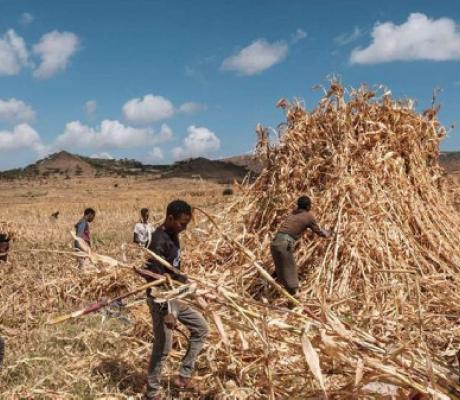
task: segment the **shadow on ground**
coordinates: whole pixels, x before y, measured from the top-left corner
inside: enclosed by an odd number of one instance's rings
[[[108,359],[102,361],[93,369],[92,373],[96,375],[100,375],[107,379],[109,384],[117,387],[120,391],[125,392],[133,393],[133,394],[142,392],[145,390],[146,380],[145,374],[141,374],[132,370],[129,365],[122,361],[117,359]]]

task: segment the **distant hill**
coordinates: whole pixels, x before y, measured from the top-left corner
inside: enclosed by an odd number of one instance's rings
[[[95,175],[95,169],[88,163],[78,156],[65,151],[60,151],[22,169],[14,169],[0,172],[0,178],[7,179],[12,179],[33,178],[55,176],[69,177],[74,176],[84,176],[89,177]]]
[[[190,159],[178,162],[174,164],[164,171],[162,175],[163,178],[173,177],[186,178],[200,178],[206,180],[212,180],[221,183],[230,183],[234,181],[242,181],[250,171],[245,166],[241,166],[228,162],[220,160],[211,160],[200,157],[201,158]]]
[[[65,151],[62,151],[51,155],[44,159],[40,160],[34,164],[25,168],[26,172],[36,173],[41,176],[59,175],[72,176],[80,176],[91,177],[95,175],[95,168],[89,163],[80,157]]]
[[[443,152],[440,156],[440,164],[444,167],[447,172],[452,173],[460,173],[460,152]]]
[[[146,165],[136,160],[122,159],[99,159],[76,155],[65,151],[60,151],[22,169],[16,169],[0,172],[0,179],[13,180],[18,179],[51,178],[58,178],[69,179],[77,177],[88,178],[93,178],[112,176],[149,176],[153,178],[197,178],[224,183],[236,181],[242,181],[249,171],[246,167],[222,161],[215,161],[204,158],[189,159],[169,165]]]
[[[64,151],[60,151],[22,169],[16,169],[0,172],[0,178],[7,179],[39,178],[58,177],[68,178],[77,177],[95,177],[120,176],[144,174],[144,173],[157,175],[168,166],[163,166],[145,165],[136,160],[122,159],[118,160],[114,159],[106,160],[81,156]]]
[[[253,155],[243,155],[237,156],[222,159],[222,161],[230,163],[247,168],[251,172],[258,174],[263,170],[264,166],[262,161]]]

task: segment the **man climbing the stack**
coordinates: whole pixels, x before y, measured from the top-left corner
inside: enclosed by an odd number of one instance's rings
[[[148,371],[148,385],[145,398],[151,400],[157,400],[161,398],[159,393],[161,388],[161,373],[168,355],[172,347],[173,331],[176,327],[177,320],[188,328],[190,335],[187,352],[182,360],[178,376],[173,384],[180,389],[196,390],[191,379],[196,359],[202,348],[208,332],[208,326],[202,314],[179,300],[171,300],[165,303],[156,303],[148,290],[147,297],[147,302],[149,306],[153,321],[154,344]],[[179,234],[186,229],[192,217],[192,207],[183,200],[175,200],[168,205],[164,222],[155,231],[152,235],[150,244],[148,248],[150,250],[174,267],[176,271],[180,269],[180,249]],[[169,274],[172,279],[183,283],[187,283],[187,277],[181,273],[171,271],[152,258],[146,265],[146,269],[158,275]]]
[[[91,246],[91,238],[90,223],[93,222],[96,214],[95,210],[91,208],[85,209],[83,217],[79,220],[75,226],[76,236],[84,241],[90,248]],[[87,265],[88,261],[87,257],[78,257],[78,265],[81,270]],[[75,240],[74,246],[77,250],[81,251],[85,251],[81,246],[79,242]]]
[[[316,234],[322,237],[330,237],[332,232],[326,230],[319,227],[311,211],[311,199],[305,195],[297,199],[297,208],[285,218],[271,244],[271,251],[275,266],[276,278],[285,288],[291,295],[295,295],[299,286],[297,266],[293,254],[295,243],[302,235],[305,230],[309,228]]]
[[[148,247],[150,243],[153,230],[152,225],[148,222],[149,218],[149,209],[145,208],[142,208],[140,213],[141,217],[139,222],[135,224],[134,231],[133,242],[138,244],[143,247]]]

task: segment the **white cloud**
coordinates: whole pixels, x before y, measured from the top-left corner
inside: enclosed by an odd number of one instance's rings
[[[14,98],[8,100],[4,100],[0,99],[0,121],[10,122],[11,123],[28,122],[32,121],[35,117],[35,111],[27,104],[20,100]]]
[[[20,16],[19,21],[22,25],[26,26],[30,24],[34,21],[34,16],[31,14],[27,12],[25,12]]]
[[[78,50],[79,39],[74,33],[68,32],[64,32],[52,31],[42,36],[38,44],[34,45],[33,52],[41,58],[40,64],[33,74],[37,79],[45,79],[49,78],[61,70],[65,70],[71,57]]]
[[[100,159],[113,160],[114,158],[110,153],[106,152],[103,152],[99,153],[93,154],[89,157],[95,159]]]
[[[130,122],[136,124],[147,124],[169,118],[174,115],[174,107],[171,101],[161,96],[156,96],[149,94],[142,98],[134,98],[125,103],[123,107],[123,112],[126,119]]]
[[[162,129],[159,134],[156,134],[153,129],[149,128],[140,129],[127,126],[116,120],[103,120],[98,128],[93,128],[81,123],[80,121],[74,121],[67,123],[63,134],[57,137],[54,147],[59,148],[70,148],[74,147],[87,148],[95,148],[118,149],[140,147],[147,145],[152,145],[166,141],[171,138],[172,133],[168,127]]]
[[[164,143],[170,141],[173,137],[173,132],[171,128],[166,124],[162,124],[160,130],[160,131],[156,137],[155,142],[156,143]]]
[[[242,75],[252,75],[257,74],[265,70],[282,61],[287,56],[288,50],[288,44],[283,41],[279,41],[272,43],[267,42],[265,39],[258,39],[237,53],[225,59],[221,66],[221,70],[231,71],[235,71]]]
[[[41,139],[39,135],[30,125],[24,123],[18,125],[14,127],[13,131],[0,131],[0,151],[9,151],[23,149],[30,149],[36,152],[40,155],[44,155],[46,152],[46,147],[42,143]]]
[[[188,136],[184,139],[182,147],[175,147],[172,151],[173,158],[176,160],[184,159],[184,158],[204,156],[211,154],[220,148],[220,141],[214,132],[205,127],[197,127],[193,125],[187,129]]]
[[[334,42],[338,45],[343,46],[351,43],[358,39],[361,35],[362,37],[362,32],[359,27],[354,27],[354,29],[352,33],[344,33],[334,38]]]
[[[301,29],[300,28],[296,30],[296,31],[291,37],[291,43],[294,44],[303,39],[307,37],[307,33]]]
[[[0,39],[0,75],[17,75],[23,66],[27,65],[28,61],[28,53],[24,39],[16,34],[15,30],[8,30]]]
[[[431,19],[420,13],[412,13],[407,21],[400,25],[396,25],[391,22],[379,23],[374,26],[372,33],[373,42],[368,47],[363,49],[357,48],[352,51],[350,58],[351,63],[366,64],[371,64],[395,61],[428,60],[440,61],[460,59],[460,33],[457,28],[455,21],[449,18]]]
[[[160,161],[164,159],[164,154],[161,148],[157,147],[154,147],[148,154],[147,158],[148,160],[153,162],[158,161]]]
[[[207,105],[205,104],[198,103],[192,102],[187,102],[185,103],[184,103],[179,107],[178,112],[186,114],[194,114],[198,112],[203,111],[207,109]]]
[[[89,115],[94,114],[97,108],[97,102],[94,100],[90,100],[85,103],[85,112]]]

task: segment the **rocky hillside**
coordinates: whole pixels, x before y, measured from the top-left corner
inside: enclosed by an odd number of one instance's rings
[[[219,160],[211,160],[204,158],[198,158],[194,159],[190,159],[178,162],[174,164],[164,171],[162,175],[163,178],[173,177],[186,178],[194,178],[215,181],[219,183],[230,183],[234,181],[242,181],[250,171],[244,166],[236,165],[232,163]]]
[[[135,160],[123,159],[118,160],[112,159],[97,159],[76,155],[62,150],[22,169],[16,169],[0,172],[0,179],[12,180],[19,179],[28,179],[59,178],[68,179],[80,177],[85,178],[94,178],[112,176],[148,176],[154,178],[195,178],[209,180],[222,183],[229,183],[235,180],[242,181],[249,171],[246,167],[222,161],[215,161],[204,158],[189,159],[170,165],[147,165]]]

